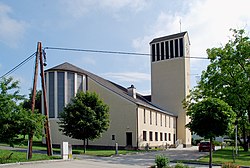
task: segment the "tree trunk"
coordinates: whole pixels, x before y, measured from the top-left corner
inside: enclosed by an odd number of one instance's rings
[[[210,144],[209,157],[209,168],[212,168],[212,145],[213,147],[212,142],[212,138],[210,136]]]
[[[86,139],[84,137],[84,155],[86,152]]]
[[[244,124],[243,127],[243,148],[246,153],[248,150],[248,143],[246,139],[247,139],[246,133],[246,129]]]

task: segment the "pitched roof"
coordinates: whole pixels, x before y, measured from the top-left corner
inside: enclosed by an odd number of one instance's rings
[[[147,100],[140,94],[138,93],[136,93],[136,98],[134,98],[128,94],[128,90],[125,88],[117,84],[98,76],[92,73],[75,66],[67,62],[66,62],[59,65],[46,70],[46,72],[51,71],[69,71],[78,73],[86,75],[89,79],[90,78],[107,89],[115,93],[132,102],[138,105],[144,106],[155,110],[160,111],[172,116],[176,116],[175,115],[164,110],[158,107]]]
[[[165,41],[172,39],[173,39],[185,36],[185,34],[189,35],[188,34],[186,30],[185,32],[183,32],[175,34],[170,35],[157,38],[153,39],[149,44],[154,43]],[[188,40],[190,44],[189,37],[188,39]]]

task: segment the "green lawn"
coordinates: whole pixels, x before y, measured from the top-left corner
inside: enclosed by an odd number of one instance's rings
[[[233,158],[233,154],[232,147],[227,147],[227,148],[213,152],[213,157],[212,162],[215,163],[221,164],[229,162],[233,163],[234,162]],[[250,166],[250,152],[244,152],[243,149],[240,149],[239,154],[235,159],[235,164],[243,166]],[[199,161],[208,163],[209,159],[209,155],[205,157],[200,159]]]
[[[0,164],[7,163],[25,162],[29,161],[46,160],[56,159],[60,159],[60,157],[56,156],[48,156],[45,154],[37,154],[33,153],[33,156],[31,160],[27,160],[26,158],[27,154],[26,152],[19,152],[7,150],[1,150],[0,148]]]

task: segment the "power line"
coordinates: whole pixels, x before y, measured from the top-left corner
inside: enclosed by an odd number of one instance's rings
[[[9,75],[17,70],[22,66],[25,64],[30,60],[36,55],[36,52],[33,53],[33,54],[28,57],[16,66],[0,77],[0,79],[1,79]]]
[[[48,49],[55,50],[71,51],[82,52],[90,52],[95,53],[112,54],[128,55],[141,56],[147,56],[147,57],[151,56],[151,54],[145,53],[129,52],[115,51],[99,50],[83,49],[70,48],[56,47],[45,47],[44,50]],[[203,57],[186,57],[184,58],[200,59],[207,59],[209,58]]]

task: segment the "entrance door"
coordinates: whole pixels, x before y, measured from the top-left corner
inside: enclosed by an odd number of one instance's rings
[[[132,147],[132,132],[126,132],[126,145],[130,147]]]

